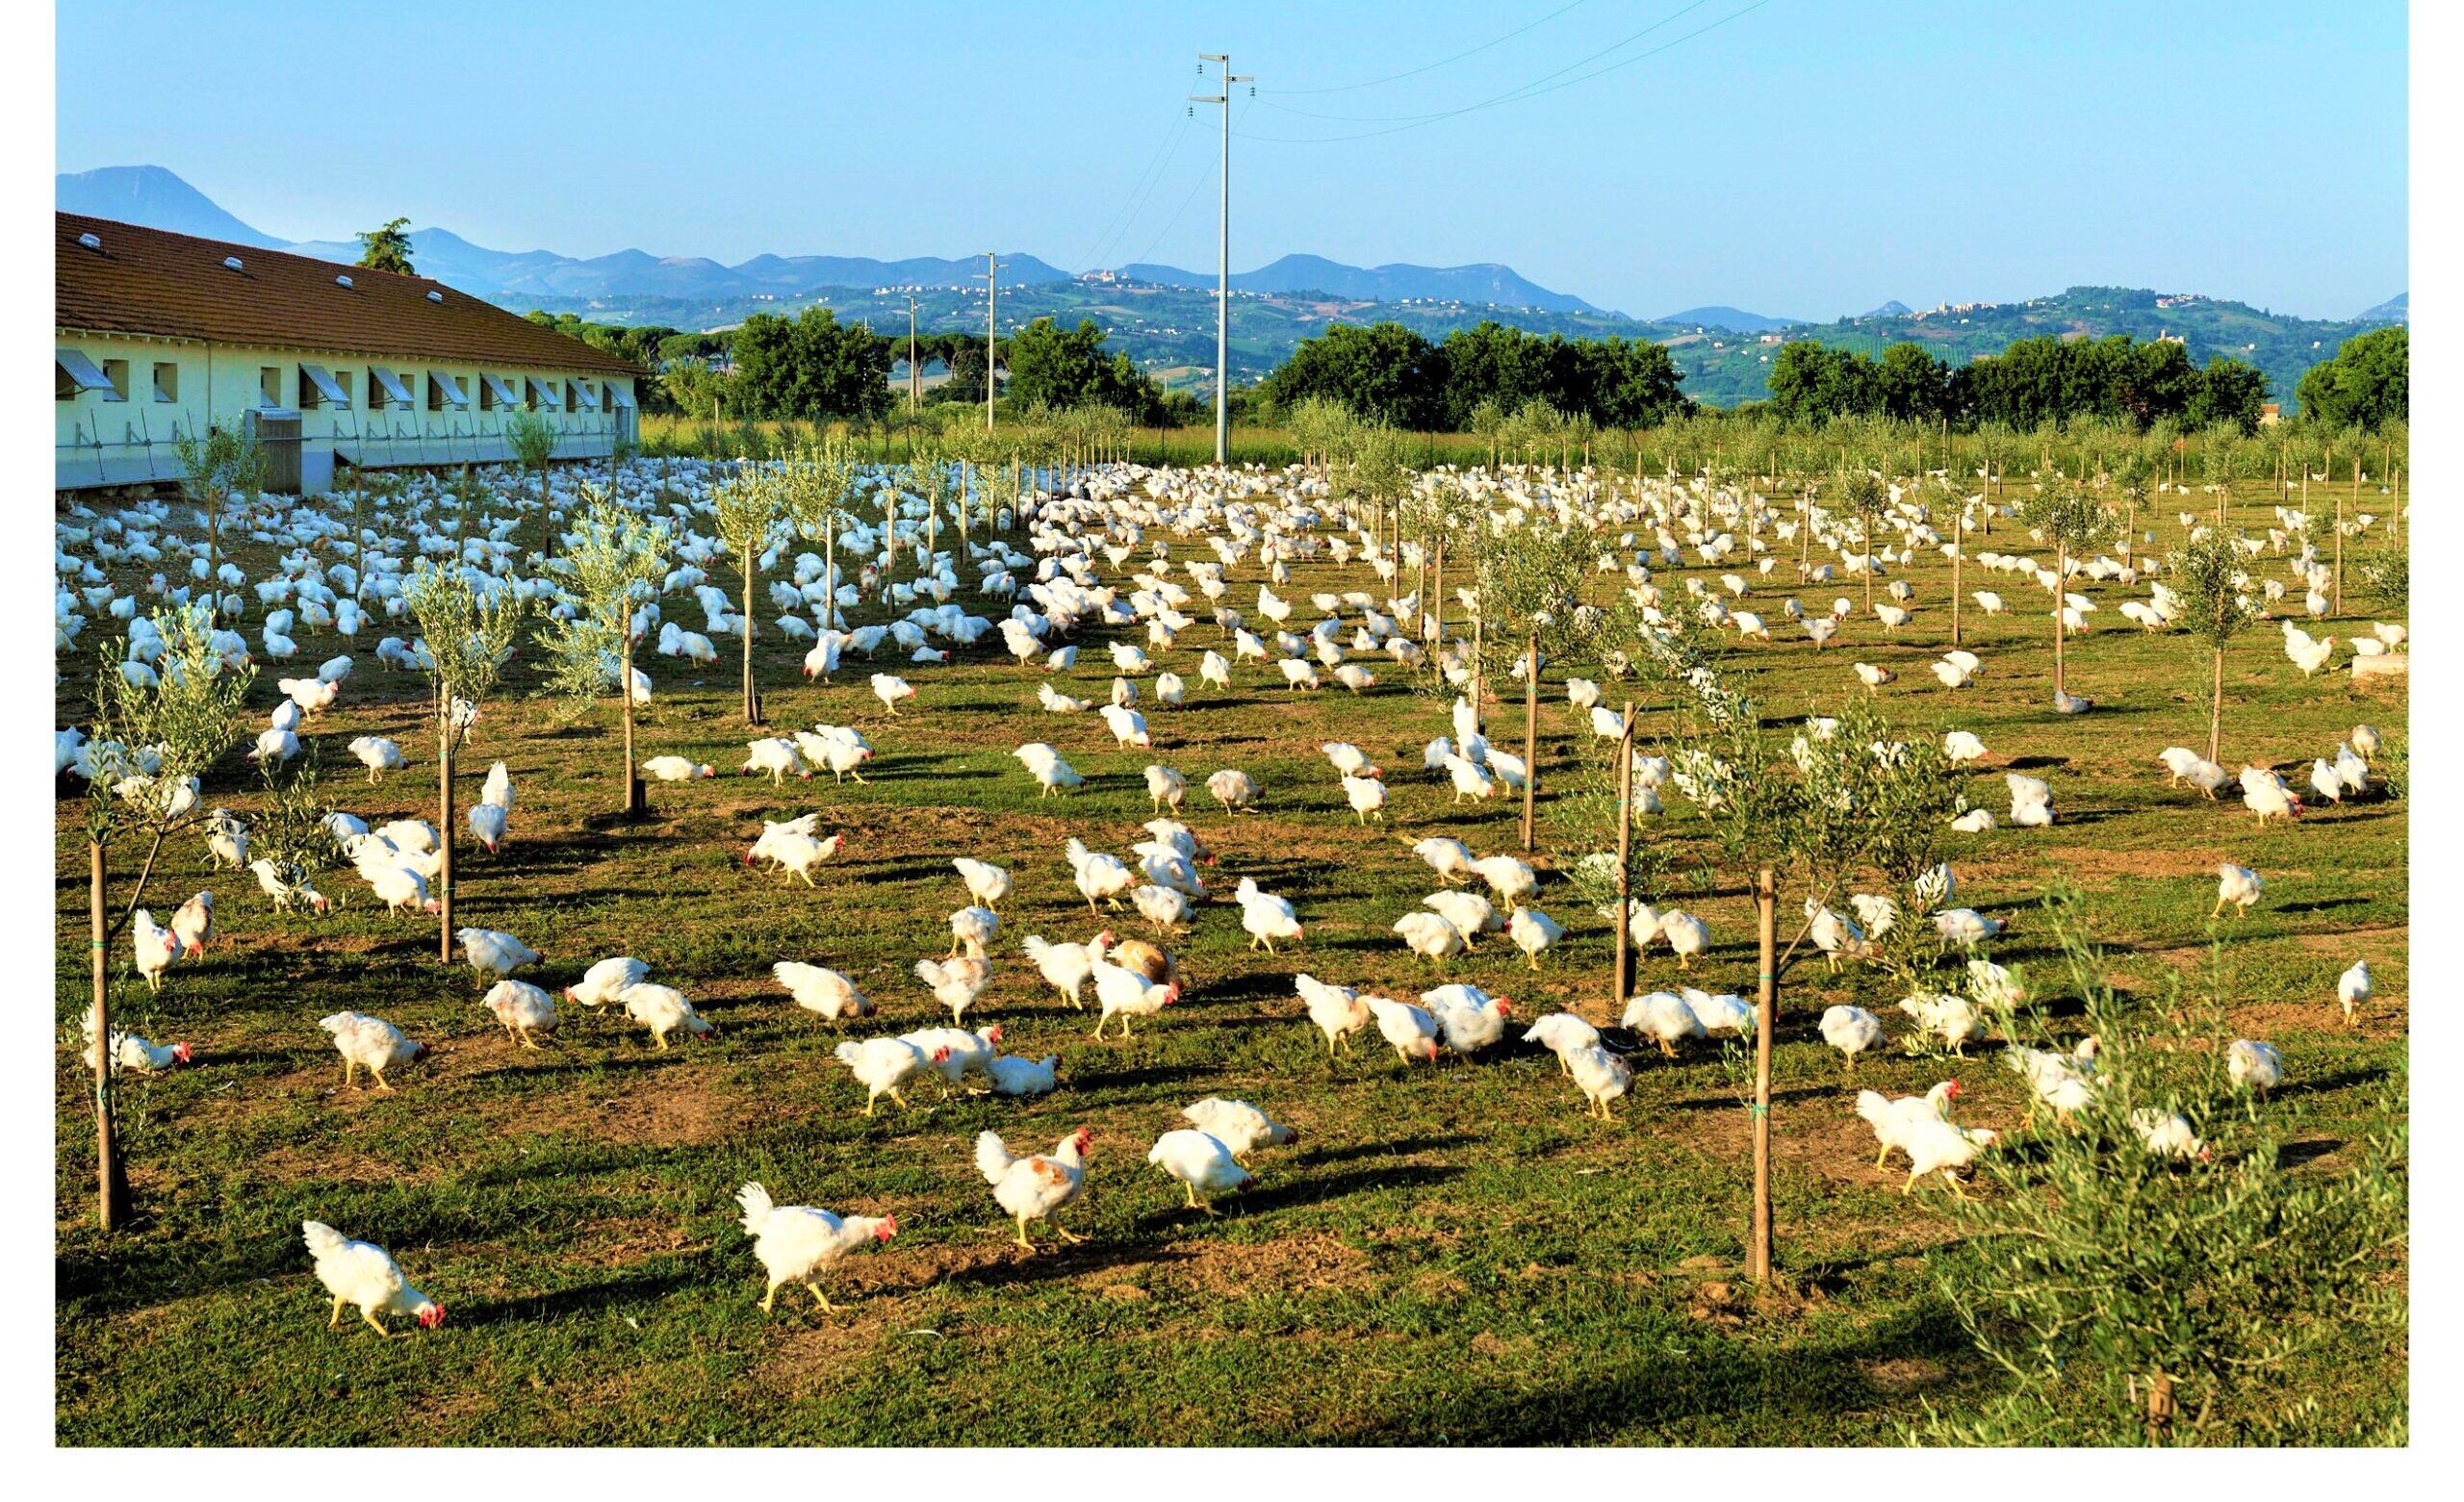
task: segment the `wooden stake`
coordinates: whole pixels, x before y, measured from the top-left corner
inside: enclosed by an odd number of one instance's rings
[[[1773,1252],[1769,1124],[1771,1040],[1776,1023],[1776,888],[1773,869],[1765,866],[1757,873],[1756,899],[1760,963],[1758,978],[1758,1011],[1756,1034],[1755,1103],[1751,1108],[1754,1155],[1754,1183],[1751,1234],[1748,1250],[1748,1276],[1758,1282],[1767,1281],[1772,1273]]]

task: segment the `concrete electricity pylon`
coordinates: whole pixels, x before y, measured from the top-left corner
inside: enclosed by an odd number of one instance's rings
[[[1219,467],[1228,463],[1228,425],[1226,389],[1228,328],[1228,237],[1229,104],[1234,84],[1254,83],[1254,76],[1236,76],[1229,72],[1229,55],[1200,55],[1198,70],[1202,77],[1207,61],[1223,64],[1221,94],[1190,97],[1192,104],[1202,102],[1220,106],[1221,127],[1219,240],[1218,354],[1216,375],[1216,462]]]
[[[997,345],[997,327],[995,317],[997,306],[997,258],[993,252],[985,252],[988,269],[978,278],[988,281],[988,303],[987,389],[986,409],[988,433],[994,429],[996,383],[994,369]]]

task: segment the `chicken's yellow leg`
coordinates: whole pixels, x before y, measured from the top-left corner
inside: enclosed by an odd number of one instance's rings
[[[390,1338],[391,1334],[372,1310],[362,1308],[363,1319],[382,1337]]]
[[[1072,1234],[1059,1224],[1057,1220],[1048,1220],[1055,1231],[1066,1241],[1072,1244],[1082,1243],[1088,1238]]]
[[[821,1310],[827,1313],[834,1313],[840,1311],[832,1305],[819,1287],[817,1283],[808,1282],[805,1286],[815,1297]]]
[[[381,1071],[372,1066],[371,1070],[372,1076],[375,1079],[380,1089],[387,1093],[393,1093],[394,1088],[384,1078]]]
[[[1027,1234],[1027,1221],[1024,1216],[1016,1217],[1017,1233],[1015,1239],[1017,1244],[1032,1255],[1036,1250]]]
[[[345,1298],[338,1296],[333,1299],[328,1328],[333,1329],[339,1328],[340,1316],[346,1301]]]
[[[1889,1143],[1884,1143],[1877,1157],[1876,1166],[1879,1171],[1886,1160],[1890,1148]]]
[[[776,1290],[782,1285],[777,1282],[771,1282],[765,1291],[765,1296],[758,1307],[765,1313],[771,1312],[774,1307]]]

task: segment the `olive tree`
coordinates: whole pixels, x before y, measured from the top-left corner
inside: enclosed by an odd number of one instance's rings
[[[799,534],[808,540],[818,537],[824,547],[826,603],[824,617],[825,629],[840,624],[836,593],[840,581],[834,556],[835,536],[847,506],[853,497],[861,466],[847,439],[834,434],[817,446],[808,447],[783,461],[782,471],[788,516]]]
[[[180,434],[175,446],[183,470],[181,490],[203,510],[207,532],[208,557],[207,598],[209,625],[218,624],[221,582],[219,542],[225,512],[235,495],[253,496],[262,489],[270,472],[270,456],[253,434],[240,429],[216,427],[202,436]]]
[[[551,518],[550,466],[558,436],[555,426],[543,413],[521,409],[504,420],[503,432],[508,448],[519,468],[535,470],[538,476],[542,536],[546,544],[542,552],[552,552],[556,530]]]
[[[1984,1156],[1976,1172],[1995,1192],[1952,1200],[1963,1245],[1937,1265],[1938,1284],[1978,1348],[2012,1378],[2010,1390],[1962,1421],[1930,1412],[1911,1439],[1989,1445],[2350,1443],[2354,1436],[2329,1427],[2308,1374],[2290,1368],[2305,1353],[2371,1338],[2403,1341],[2408,1150],[2400,1072],[2354,1131],[2335,1172],[2292,1172],[2281,1152],[2300,1131],[2297,1108],[2262,1101],[2231,1080],[2232,1030],[2221,1004],[2222,975],[2208,996],[2192,996],[2172,971],[2153,997],[2127,998],[2107,982],[2108,959],[2088,937],[2076,893],[2061,892],[2045,904],[2060,956],[2028,1015],[1993,1008],[2005,1036],[2047,1048],[2042,1016],[2064,1011],[2098,1042],[2091,1092],[2066,1118]],[[2190,1135],[2177,1152],[2152,1150],[2145,1130],[2176,1116]]]
[[[2058,476],[2048,475],[2020,507],[2020,521],[2056,548],[2054,624],[2054,688],[2058,700],[2066,694],[2064,644],[2068,630],[2066,616],[2072,560],[2109,541],[2118,523],[2110,510],[2083,488]]]
[[[1765,726],[1753,702],[1728,687],[1691,631],[1681,627],[1642,634],[1643,661],[1675,691],[1679,730],[1670,751],[1673,784],[1732,864],[1755,869],[1759,967],[1752,1120],[1755,1148],[1755,1194],[1747,1270],[1758,1280],[1770,1276],[1773,1243],[1769,1174],[1770,1046],[1779,1012],[1780,982],[1803,953],[1816,912],[1842,899],[1849,883],[1871,873],[1892,885],[1904,908],[1919,910],[1918,878],[1938,863],[1940,834],[1966,804],[1938,736],[1923,733],[1903,741],[1868,703],[1853,700],[1835,716],[1812,718],[1785,736]],[[1779,900],[1784,889],[1802,897],[1806,921],[1783,953],[1777,942]]]
[[[91,1026],[96,1056],[95,1107],[100,1225],[106,1233],[116,1228],[127,1208],[126,1183],[116,1136],[107,957],[110,943],[134,918],[167,838],[201,819],[200,780],[213,762],[245,734],[243,701],[255,677],[253,668],[226,666],[214,648],[212,616],[203,606],[193,604],[150,614],[163,649],[149,670],[128,663],[125,639],[104,649],[93,689],[95,711],[82,768],[90,780],[86,809],[90,930]],[[107,859],[110,847],[125,837],[146,842],[144,861],[116,917],[107,911]]]
[[[438,751],[439,868],[434,899],[439,906],[441,961],[451,963],[453,948],[453,853],[456,814],[453,780],[456,755],[512,654],[528,604],[513,588],[464,566],[441,566],[424,558],[403,586],[402,595],[422,635],[420,661],[430,689],[430,722]]]
[[[2211,704],[2207,760],[2220,761],[2225,651],[2230,641],[2255,619],[2255,610],[2245,593],[2248,585],[2238,546],[2220,528],[2210,527],[2197,532],[2183,548],[2169,555],[2166,573],[2180,602],[2182,624],[2209,644],[2212,653]]]
[[[1595,550],[1587,533],[1552,516],[1507,511],[1491,518],[1482,528],[1476,593],[1483,639],[1483,679],[1492,667],[1521,672],[1525,684],[1524,763],[1526,772],[1520,835],[1525,852],[1533,850],[1533,819],[1539,775],[1536,745],[1538,691],[1544,664],[1576,645],[1583,636],[1578,621],[1581,583]]]
[[[668,529],[619,504],[595,486],[584,486],[585,508],[573,530],[566,554],[549,565],[557,577],[558,607],[537,635],[551,664],[550,687],[584,703],[614,687],[621,710],[624,793],[621,813],[628,819],[637,816],[643,807],[642,787],[634,755],[633,654],[645,629],[642,607],[654,601],[667,569]]]
[[[1877,536],[1882,528],[1886,512],[1886,491],[1882,479],[1862,465],[1842,469],[1837,480],[1836,496],[1847,516],[1857,523],[1860,549],[1859,570],[1863,581],[1864,602],[1868,615],[1871,611]]]
[[[787,486],[779,470],[745,464],[718,486],[714,496],[716,531],[736,562],[741,583],[741,708],[749,726],[762,724],[761,704],[755,682],[753,655],[756,631],[756,593],[764,557],[773,547],[787,513]]]

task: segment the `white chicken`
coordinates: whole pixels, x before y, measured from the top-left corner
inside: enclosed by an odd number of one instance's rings
[[[1296,1130],[1275,1122],[1266,1112],[1247,1102],[1210,1096],[1184,1108],[1181,1115],[1193,1125],[1220,1142],[1236,1159],[1245,1161],[1248,1154],[1270,1147],[1288,1146],[1299,1139]]]
[[[1294,977],[1295,989],[1303,1001],[1310,1020],[1325,1034],[1331,1059],[1340,1043],[1348,1047],[1348,1035],[1371,1025],[1374,1016],[1354,988],[1328,984],[1304,972]]]
[[[2264,892],[2264,880],[2257,873],[2230,862],[2219,864],[2219,894],[2211,918],[2220,916],[2222,907],[2229,903],[2236,907],[2237,917],[2246,916],[2248,909],[2260,901]]]
[[[1700,1017],[1681,996],[1666,991],[1655,991],[1630,998],[1620,1019],[1620,1025],[1655,1041],[1666,1058],[1677,1057],[1676,1043],[1707,1037],[1707,1031]]]
[[[764,1185],[755,1182],[743,1184],[734,1196],[743,1212],[741,1225],[755,1240],[754,1255],[769,1279],[760,1310],[771,1312],[779,1287],[799,1283],[812,1293],[824,1313],[837,1312],[816,1282],[823,1270],[870,1241],[886,1244],[897,1234],[896,1217],[842,1216],[808,1206],[776,1206]]]
[[[953,1026],[962,1026],[965,1010],[974,1005],[991,978],[991,966],[986,958],[969,955],[939,960],[920,960],[913,966],[913,973],[933,993],[937,1003],[951,1009]]]
[[[687,998],[675,988],[644,981],[627,987],[618,997],[629,1017],[650,1029],[659,1051],[669,1050],[668,1035],[680,1030],[690,1036],[707,1036],[716,1030],[698,1014]]]
[[[457,938],[475,976],[484,984],[490,976],[502,977],[544,956],[509,933],[475,928],[457,929]]]
[[[533,1032],[554,1032],[561,1021],[550,994],[529,982],[505,979],[493,985],[480,1002],[505,1030],[509,1039],[518,1040],[522,1047],[536,1050]]]
[[[1449,1048],[1467,1057],[1502,1040],[1511,1010],[1510,998],[1492,998],[1477,986],[1458,983],[1441,986],[1420,995],[1420,1004],[1438,1023]]]
[[[946,1060],[947,1049],[938,1049],[931,1056],[898,1037],[879,1037],[863,1040],[845,1040],[836,1045],[833,1056],[849,1067],[856,1080],[868,1088],[864,1116],[873,1116],[878,1097],[887,1093],[902,1109],[907,1107],[902,1089],[937,1063]]]
[[[1084,1185],[1086,1154],[1091,1144],[1091,1133],[1083,1126],[1061,1140],[1050,1154],[1015,1158],[996,1133],[985,1130],[976,1139],[975,1159],[978,1170],[991,1186],[996,1203],[1017,1223],[1016,1244],[1032,1255],[1037,1249],[1029,1238],[1028,1227],[1031,1221],[1045,1220],[1068,1243],[1084,1241],[1054,1219],[1058,1212],[1080,1198]]]
[[[875,1010],[874,1004],[861,994],[848,977],[833,969],[797,961],[780,961],[773,965],[773,977],[800,1007],[830,1021],[871,1016]]]
[[[1835,1005],[1826,1008],[1819,1021],[1819,1031],[1825,1041],[1843,1056],[1843,1071],[1853,1072],[1855,1058],[1861,1054],[1879,1050],[1885,1042],[1885,1033],[1879,1019],[1871,1012],[1852,1005]]]
[[[1148,1161],[1184,1185],[1186,1206],[1215,1215],[1213,1206],[1198,1195],[1202,1188],[1209,1197],[1245,1189],[1254,1183],[1253,1176],[1239,1164],[1228,1146],[1205,1131],[1184,1128],[1165,1133],[1150,1148]]]
[[[364,1320],[382,1337],[392,1336],[381,1315],[407,1315],[424,1329],[436,1329],[446,1318],[445,1307],[409,1283],[388,1253],[373,1244],[348,1239],[329,1226],[318,1221],[301,1222],[303,1240],[314,1260],[316,1275],[333,1301],[328,1329],[339,1328],[343,1309],[358,1307]]]
[[[1373,1014],[1382,1036],[1397,1052],[1399,1059],[1407,1066],[1415,1058],[1432,1062],[1439,1055],[1439,1025],[1432,1015],[1421,1007],[1381,997],[1363,995],[1358,999]]]
[[[629,956],[616,956],[596,961],[585,972],[581,980],[563,991],[567,1002],[591,1006],[596,1011],[619,1004],[624,991],[646,980],[649,971],[644,961]]]
[[[424,1058],[430,1053],[427,1044],[410,1042],[393,1024],[374,1017],[346,1011],[322,1018],[319,1025],[332,1036],[335,1046],[346,1061],[346,1086],[353,1083],[357,1070],[366,1069],[375,1080],[379,1088],[390,1093],[394,1088],[384,1076],[386,1070]]]

